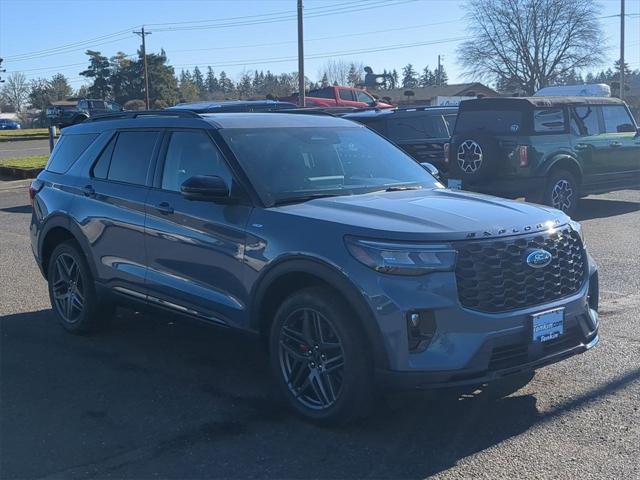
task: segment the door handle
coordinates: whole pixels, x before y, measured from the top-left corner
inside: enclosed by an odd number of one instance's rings
[[[622,143],[618,141],[614,141],[609,144],[609,146],[614,148],[618,148],[622,146]]]
[[[92,185],[85,185],[82,189],[83,194],[87,197],[95,197],[96,195],[95,189],[94,189]]]
[[[165,215],[174,213],[174,208],[167,202],[162,202],[156,206],[156,208],[160,213]]]
[[[584,143],[577,143],[574,148],[577,150],[585,150],[589,148],[589,145]]]

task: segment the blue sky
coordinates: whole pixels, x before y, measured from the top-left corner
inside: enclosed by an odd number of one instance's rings
[[[154,52],[164,48],[175,69],[212,66],[216,72],[224,70],[236,80],[244,70],[269,69],[274,72],[289,72],[297,70],[295,0],[0,0],[0,56],[5,58],[4,67],[8,72],[23,71],[29,78],[49,77],[58,72],[65,74],[75,89],[85,82],[78,74],[86,63],[85,49],[91,48],[111,57],[119,50],[132,55],[139,46],[139,38],[129,32],[144,23],[153,34],[147,37],[148,52]],[[316,80],[323,64],[330,58],[361,61],[379,71],[401,67],[410,62],[420,71],[427,64],[432,68],[437,64],[437,55],[441,55],[451,83],[465,81],[456,62],[455,50],[465,32],[463,0],[305,0],[306,75]],[[640,69],[640,16],[627,19],[626,57],[632,69]],[[612,17],[601,20],[607,39],[607,67],[619,56],[619,18]],[[603,17],[619,14],[620,0],[605,0],[600,2]],[[626,0],[628,14],[640,14],[640,0]],[[217,22],[254,24],[207,28]],[[282,21],[268,23],[261,22],[275,19]]]

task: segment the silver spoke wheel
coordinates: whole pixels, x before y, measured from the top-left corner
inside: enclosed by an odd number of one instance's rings
[[[85,294],[84,289],[84,285],[79,266],[75,259],[70,255],[66,253],[62,253],[56,258],[55,267],[52,273],[52,284],[54,305],[58,313],[66,322],[73,323],[78,321],[83,311]]]
[[[279,341],[279,361],[282,374],[290,391],[301,404],[313,410],[323,410],[332,406],[338,399],[343,386],[344,354],[341,342],[336,331],[330,322],[319,312],[311,308],[303,308],[295,311],[287,317],[280,332]]]
[[[570,210],[572,206],[574,193],[571,183],[564,179],[560,179],[554,185],[551,192],[551,202],[553,207],[566,212]]]

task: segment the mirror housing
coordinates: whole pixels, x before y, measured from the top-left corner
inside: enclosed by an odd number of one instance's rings
[[[438,169],[432,164],[428,162],[421,162],[420,165],[429,173],[439,181],[442,181],[440,173]]]
[[[207,200],[211,201],[220,200],[226,200],[230,198],[230,193],[229,188],[221,177],[217,176],[196,175],[189,178],[183,183],[180,188],[182,195],[191,200]]]

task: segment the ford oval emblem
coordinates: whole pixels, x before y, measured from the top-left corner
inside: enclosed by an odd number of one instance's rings
[[[547,250],[537,249],[530,252],[526,257],[526,262],[530,267],[535,268],[542,268],[550,264],[552,260],[552,255]]]

